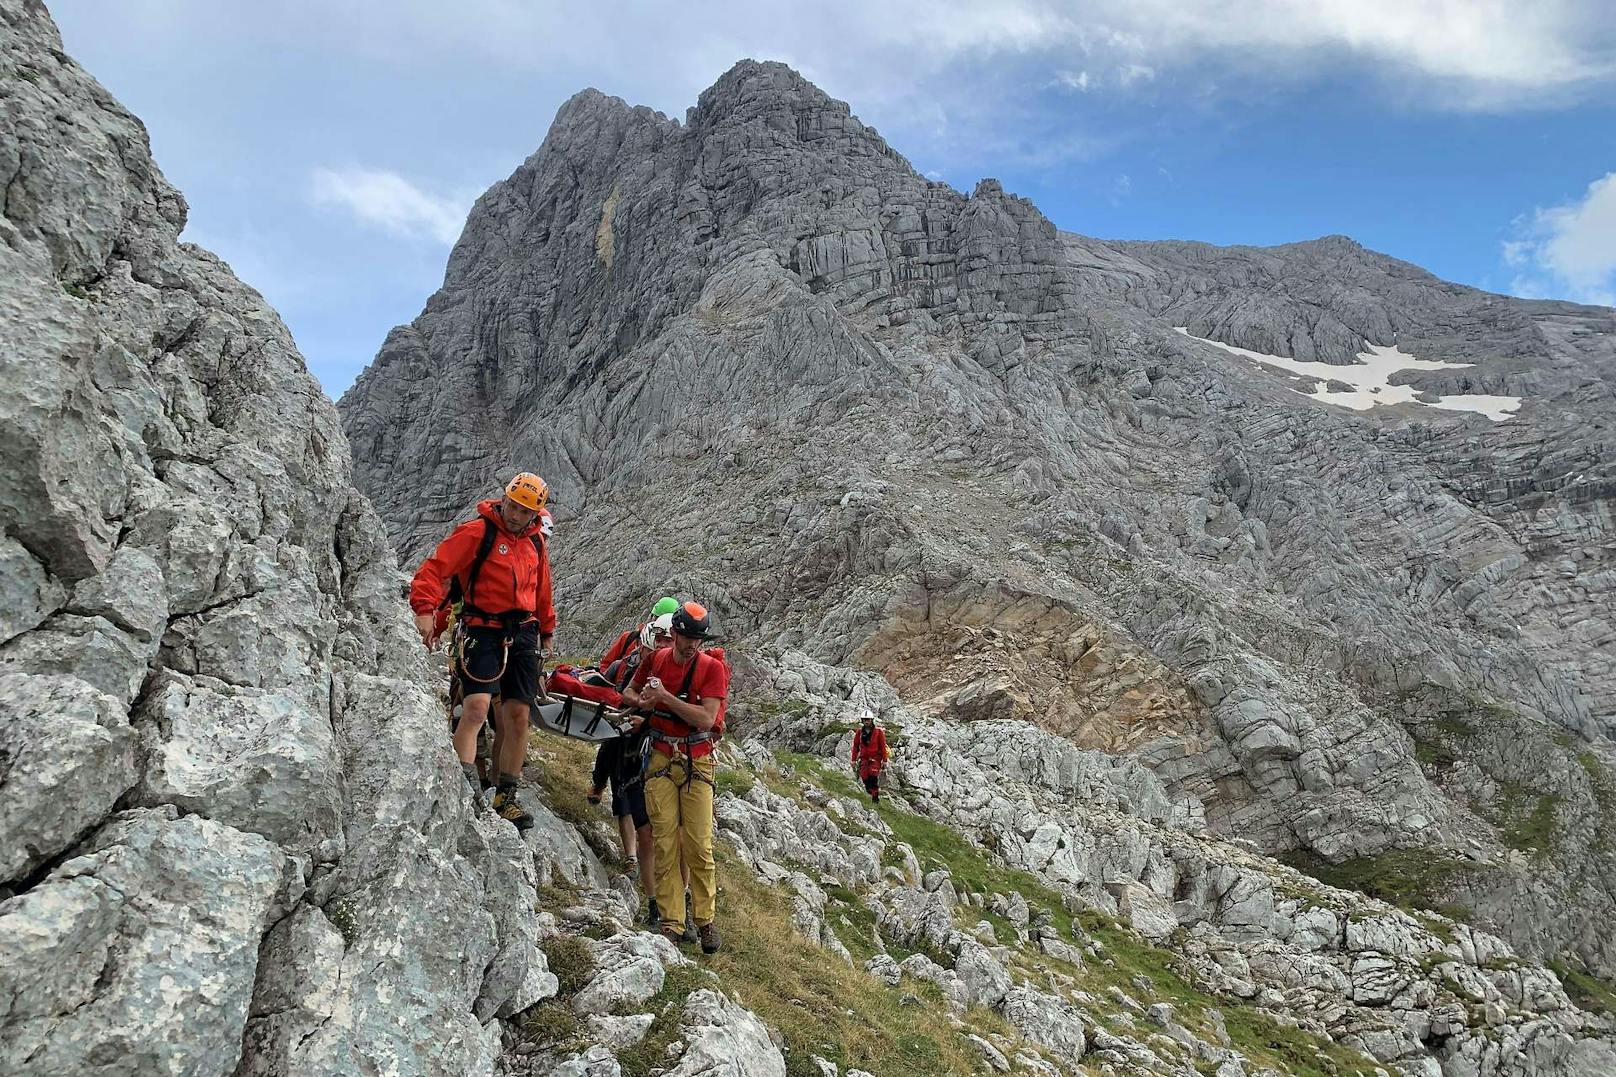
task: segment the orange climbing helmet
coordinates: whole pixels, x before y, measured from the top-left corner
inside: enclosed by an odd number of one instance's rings
[[[696,602],[692,601],[683,604],[672,616],[671,629],[677,635],[703,640],[712,638],[709,614],[705,607]]]
[[[523,472],[516,475],[505,488],[505,495],[512,501],[536,513],[543,511],[549,495],[549,490],[543,479],[532,473]]]

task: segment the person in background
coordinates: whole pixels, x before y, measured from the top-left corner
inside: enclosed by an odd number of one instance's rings
[[[884,730],[876,725],[874,714],[866,712],[859,730],[855,731],[851,751],[851,763],[872,801],[878,803],[880,799],[879,777],[890,756]]]

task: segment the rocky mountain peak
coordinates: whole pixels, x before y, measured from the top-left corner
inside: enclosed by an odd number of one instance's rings
[[[1610,312],[1513,300],[1453,285],[1338,236],[1268,248],[1102,241],[1060,231],[1033,205],[984,179],[970,197],[924,179],[787,67],[743,62],[705,94],[686,125],[565,167],[539,154],[512,184],[547,196],[476,230],[504,236],[475,273],[457,272],[340,405],[362,474],[399,546],[414,557],[513,463],[545,473],[565,509],[555,555],[566,631],[593,643],[631,621],[644,594],[680,590],[708,602],[739,651],[793,652],[880,678],[912,714],[960,723],[1018,722],[1150,769],[1186,823],[1330,870],[1420,861],[1448,865],[1423,901],[1462,904],[1477,923],[1537,956],[1564,953],[1613,975],[1615,894],[1573,882],[1604,823],[1592,773],[1616,724],[1616,664],[1600,619],[1612,596]],[[1538,860],[1523,860],[1520,821],[1544,804],[1575,804]],[[1188,857],[1133,877],[1163,896],[1194,889]],[[1512,739],[1555,765],[1524,770],[1499,750]],[[501,417],[487,440],[464,436],[470,414]],[[1460,729],[1480,773],[1447,763]]]

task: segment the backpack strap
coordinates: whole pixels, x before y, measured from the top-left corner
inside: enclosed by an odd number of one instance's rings
[[[632,651],[612,663],[602,672],[620,692],[629,685],[641,662],[641,657],[637,643]]]
[[[687,669],[683,678],[681,687],[675,695],[682,701],[689,702],[688,696],[701,660],[704,656],[701,652],[697,652]],[[676,721],[690,728],[690,724],[681,716],[665,710],[655,710],[647,712],[653,715]],[[652,735],[669,742],[681,742],[686,738],[669,738],[653,731]],[[698,734],[692,739],[697,740],[708,739],[708,734]]]
[[[486,517],[481,517],[484,527],[484,533],[467,573],[466,582],[462,590],[463,610],[481,616],[490,616],[476,608],[472,600],[477,580],[481,570],[492,550],[496,536],[496,529],[494,523]]]
[[[703,655],[699,650],[694,656],[692,661],[684,676],[682,685],[677,695],[682,701],[689,702],[688,696],[696,673],[699,667]]]

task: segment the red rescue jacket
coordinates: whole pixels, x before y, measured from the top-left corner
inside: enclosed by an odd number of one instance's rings
[[[611,645],[601,657],[595,667],[603,672],[607,671],[612,663],[627,656],[638,644],[640,634],[644,628],[643,624],[621,634]]]
[[[517,535],[507,529],[497,513],[498,500],[488,499],[478,505],[478,517],[459,525],[422,564],[412,579],[410,605],[417,614],[433,614],[442,605],[451,579],[460,579],[462,589],[487,527],[483,520],[491,520],[496,530],[495,541],[479,571],[476,582],[476,593],[464,596],[467,604],[494,616],[522,610],[530,621],[537,620],[541,635],[553,635],[557,622],[552,599],[552,585],[548,557],[537,521]]]
[[[873,729],[867,742],[863,738],[862,726],[854,731],[850,762],[856,767],[861,780],[873,776],[878,776],[889,756],[884,730],[878,726]]]

